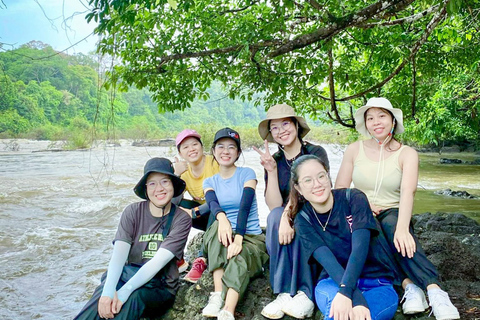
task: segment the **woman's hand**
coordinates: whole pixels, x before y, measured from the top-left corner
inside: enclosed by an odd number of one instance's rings
[[[337,293],[334,298],[331,304],[330,312],[329,316],[330,318],[334,318],[334,320],[344,320],[353,319],[353,315],[352,300],[340,293]]]
[[[240,235],[235,235],[234,241],[228,246],[227,255],[227,259],[233,258],[234,257],[241,253],[243,246],[242,248],[243,237]]]
[[[98,303],[98,313],[100,317],[101,318],[106,319],[110,319],[114,318],[114,313],[112,312],[113,306],[113,299],[107,296],[101,296]],[[115,296],[116,298],[116,294],[115,292]]]
[[[218,240],[226,247],[228,247],[232,242],[232,228],[230,223],[224,212],[219,212],[217,215],[217,219],[219,223],[218,226]]]
[[[269,151],[268,145],[268,141],[266,139],[265,142],[265,152],[263,152],[254,146],[253,148],[260,156],[260,162],[264,169],[268,171],[268,172],[272,172],[277,169],[277,164],[273,157],[271,155]]]
[[[295,232],[293,228],[291,227],[290,222],[288,216],[284,213],[281,218],[280,224],[279,227],[279,243],[282,245],[286,245],[291,243],[294,237]]]
[[[402,254],[403,257],[408,256],[406,257],[411,258],[413,257],[415,252],[416,252],[416,245],[413,237],[410,233],[408,229],[406,230],[398,229],[395,231],[394,238],[394,244],[398,252]]]
[[[372,212],[374,216],[378,216],[381,210],[381,208],[380,208],[375,205],[371,203],[370,204],[370,205]]]
[[[123,305],[123,303],[122,301],[118,299],[117,294],[116,292],[115,294],[112,305],[112,313],[115,315],[119,313]]]
[[[188,165],[187,161],[183,160],[179,160],[178,157],[175,157],[174,166],[174,173],[179,176],[183,173],[188,170]]]
[[[370,310],[364,306],[358,305],[360,306],[357,306],[353,307],[352,312],[352,318],[350,319],[357,320],[371,320],[371,317]]]

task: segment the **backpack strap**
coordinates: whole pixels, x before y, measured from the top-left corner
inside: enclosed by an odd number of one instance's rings
[[[165,240],[170,230],[173,220],[176,210],[176,205],[172,203],[171,206],[171,207],[167,220],[167,222],[162,232],[163,240]]]

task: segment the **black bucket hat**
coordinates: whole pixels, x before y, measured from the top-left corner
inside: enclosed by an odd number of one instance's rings
[[[238,149],[241,150],[241,147],[240,136],[238,132],[230,128],[226,127],[216,132],[213,143],[216,144],[217,141],[223,138],[229,138],[235,141],[236,144]]]
[[[160,158],[156,157],[148,160],[144,167],[144,175],[137,184],[134,189],[135,194],[141,198],[147,200],[146,185],[146,179],[150,173],[161,173],[169,176],[172,182],[174,189],[174,193],[173,197],[176,197],[182,194],[185,190],[186,184],[181,178],[174,174],[174,169],[173,165],[171,161],[165,158]]]

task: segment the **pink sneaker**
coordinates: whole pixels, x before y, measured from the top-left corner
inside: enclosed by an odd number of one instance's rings
[[[194,260],[191,270],[186,274],[186,275],[183,279],[192,283],[196,283],[201,277],[203,273],[206,269],[207,265],[203,258],[198,258]]]

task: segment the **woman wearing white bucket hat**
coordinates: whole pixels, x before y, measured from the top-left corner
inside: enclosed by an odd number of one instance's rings
[[[451,302],[447,293],[440,289],[438,282],[438,275],[435,267],[427,258],[417,239],[414,235],[411,220],[413,208],[413,203],[418,181],[418,153],[412,148],[404,145],[395,139],[395,135],[404,132],[403,119],[403,114],[401,110],[393,107],[388,99],[380,97],[368,99],[366,105],[358,109],[355,115],[356,127],[357,131],[371,139],[363,141],[358,141],[348,146],[346,150],[336,179],[335,188],[349,188],[351,183],[367,195],[373,213],[377,218],[399,265],[400,277],[399,281],[405,290],[402,307],[404,314],[412,314],[425,311],[428,306],[424,292],[420,287],[427,290],[433,313],[438,320],[459,319],[459,312]]]
[[[300,244],[300,240],[295,237],[293,228],[286,211],[288,198],[290,191],[290,170],[294,160],[302,155],[311,154],[318,156],[328,167],[329,165],[327,153],[323,147],[311,144],[301,139],[311,130],[304,118],[296,115],[294,110],[291,106],[284,104],[277,104],[269,109],[265,120],[261,121],[258,127],[259,134],[265,141],[265,152],[255,148],[261,157],[261,163],[265,170],[265,199],[270,211],[267,220],[266,242],[268,252],[270,256],[270,281],[273,293],[277,295],[276,299],[264,307],[262,315],[271,319],[280,319],[286,314],[299,319],[310,317],[314,310],[313,295],[313,278],[308,259],[302,259],[303,255]],[[271,156],[268,146],[268,142],[276,142],[279,150]]]

